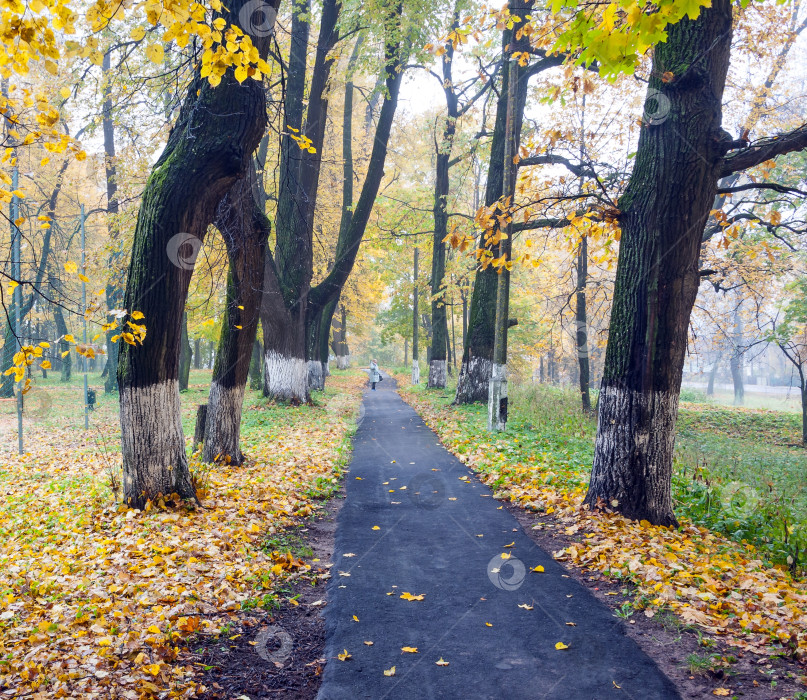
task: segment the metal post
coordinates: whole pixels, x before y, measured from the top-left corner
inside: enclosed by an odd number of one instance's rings
[[[81,269],[82,277],[86,277],[85,224],[85,214],[84,205],[81,203],[80,210],[81,259]],[[88,384],[88,367],[86,355],[82,355],[83,363],[84,385],[84,425],[86,431],[89,425]],[[84,352],[86,352],[87,346],[87,327],[86,314],[87,310],[86,297],[86,284],[82,279],[82,306],[83,328],[83,338]]]
[[[21,246],[20,241],[21,233],[15,221],[19,218],[19,199],[13,195],[10,205],[10,211],[12,242],[12,277],[18,283],[13,292],[13,306],[14,312],[13,329],[16,342],[22,347],[21,334],[22,291],[21,280]],[[23,429],[23,391],[24,383],[20,382],[17,387],[16,400],[18,431],[18,448],[19,454],[24,454]],[[18,188],[18,167],[14,166],[12,174],[12,192]]]

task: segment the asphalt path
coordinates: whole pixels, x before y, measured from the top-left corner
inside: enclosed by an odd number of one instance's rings
[[[623,623],[528,537],[510,514],[491,496],[491,491],[441,445],[437,437],[394,391],[394,382],[388,377],[366,395],[346,486],[346,499],[338,518],[333,564],[325,615],[327,631],[325,670],[318,700],[388,699],[562,698],[567,699],[629,698],[643,700],[680,698],[672,683],[624,632]]]

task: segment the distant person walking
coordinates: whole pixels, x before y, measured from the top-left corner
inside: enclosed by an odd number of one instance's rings
[[[377,382],[383,381],[377,362],[374,358],[371,362],[369,369],[369,378],[371,385],[371,389],[375,392]]]

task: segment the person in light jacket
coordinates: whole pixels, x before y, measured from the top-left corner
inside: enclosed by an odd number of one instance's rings
[[[377,362],[374,358],[371,362],[369,369],[369,378],[371,385],[372,390],[376,390],[376,386],[377,382],[381,381],[381,374]]]

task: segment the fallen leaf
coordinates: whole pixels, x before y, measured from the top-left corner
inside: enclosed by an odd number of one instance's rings
[[[372,641],[364,641],[363,643],[368,646],[371,646],[375,643]]]
[[[445,661],[442,657],[436,662],[436,665],[441,666],[448,666],[449,664],[449,662]]]
[[[528,610],[533,610],[534,606],[526,604],[519,604],[518,607],[530,611]]]
[[[420,601],[424,600],[425,594],[414,595],[408,592],[405,592],[399,596],[401,598],[408,601]]]
[[[394,665],[389,669],[385,670],[384,669],[383,673],[385,676],[390,677],[395,676],[396,668]]]
[[[545,570],[543,566],[542,565],[538,565],[533,568],[530,569],[531,571],[539,573],[543,573]]]
[[[726,696],[730,695],[731,691],[728,689],[721,687],[720,687],[713,689],[712,694],[716,696]]]
[[[380,530],[380,527],[376,525],[372,527],[372,530]]]
[[[564,650],[569,648],[569,646],[562,642],[557,642],[555,645],[555,649],[558,650]]]
[[[345,650],[344,648],[343,653],[338,654],[337,657],[340,661],[345,661],[352,658],[352,655]]]
[[[406,646],[401,648],[402,653],[403,652],[410,653],[418,653],[418,651],[417,647],[412,647]]]
[[[353,621],[359,622],[359,618],[355,615],[352,616]]]

